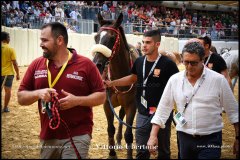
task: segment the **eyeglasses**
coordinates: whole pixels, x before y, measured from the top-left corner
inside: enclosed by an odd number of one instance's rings
[[[195,66],[200,62],[194,61],[183,61],[183,63],[185,66],[189,66],[187,65],[191,64],[191,66]]]

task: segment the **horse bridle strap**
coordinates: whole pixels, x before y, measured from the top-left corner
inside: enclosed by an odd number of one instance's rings
[[[118,45],[120,45],[120,34],[119,30],[112,27],[101,27],[100,30],[110,30],[114,31],[117,35],[115,42],[112,49],[112,54],[109,58],[110,62],[111,60],[114,56],[116,52],[117,46]]]
[[[100,30],[111,30],[115,32],[119,35],[120,35],[120,34],[119,30],[112,27],[101,27]]]
[[[112,49],[112,54],[109,58],[109,61],[111,61],[111,60],[114,56],[116,52],[117,46],[118,45],[120,45],[120,34],[119,30],[112,27],[101,27],[100,30],[110,30],[114,31],[117,35],[114,45]],[[129,89],[129,90],[121,92],[122,91],[119,91],[114,85],[113,87],[116,93],[120,93],[123,94],[127,93],[132,89],[133,85],[133,83],[130,88]],[[110,68],[108,64],[108,77],[110,81],[111,79],[110,72]]]

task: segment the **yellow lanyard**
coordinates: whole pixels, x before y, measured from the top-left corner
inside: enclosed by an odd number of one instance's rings
[[[68,58],[67,62],[65,62],[61,69],[54,80],[52,84],[51,81],[51,74],[49,69],[48,68],[48,62],[49,64],[48,58],[46,62],[48,74],[48,83],[50,88],[54,88],[53,87],[59,79],[65,69],[70,58],[70,52],[68,52]]]

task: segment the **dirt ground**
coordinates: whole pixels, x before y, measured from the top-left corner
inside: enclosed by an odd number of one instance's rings
[[[30,106],[20,106],[17,102],[17,96],[16,96],[20,81],[14,80],[13,89],[11,100],[9,105],[10,111],[9,113],[1,113],[2,121],[2,128],[1,151],[2,149],[1,157],[5,159],[35,159],[39,158],[39,137],[40,127],[39,114],[37,108],[37,102]],[[98,106],[93,108],[94,114],[94,124],[93,137],[91,143],[91,148],[89,152],[89,159],[107,159],[109,151],[103,147],[108,145],[107,132],[107,122],[105,116],[104,111],[102,106]],[[232,146],[234,141],[235,135],[233,126],[229,122],[226,116],[225,112],[223,115],[224,126],[223,131],[223,135],[222,158],[231,159],[236,158],[232,153]],[[172,124],[171,147],[171,158],[176,159],[177,157],[177,150],[175,129]],[[126,157],[126,149],[118,150],[117,152],[118,158],[125,159]],[[20,67],[21,78],[22,78],[27,68],[28,67]],[[239,100],[238,89],[238,84],[235,88],[235,96],[237,100]],[[117,128],[118,123],[115,117],[115,127]],[[4,92],[0,95],[3,101]],[[135,149],[133,153],[135,159],[136,152]],[[122,145],[125,146],[124,140],[122,140]],[[119,108],[115,110],[118,112]],[[125,126],[123,130],[125,132]],[[135,144],[135,138],[134,140],[134,146]],[[135,131],[133,129],[133,134]]]

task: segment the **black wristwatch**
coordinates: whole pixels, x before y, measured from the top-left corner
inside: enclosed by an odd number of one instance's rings
[[[234,137],[238,140],[239,138],[239,136]]]

